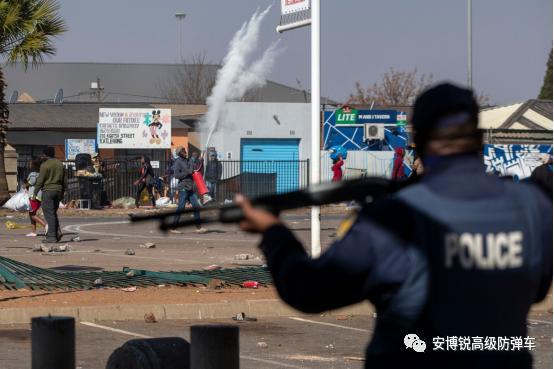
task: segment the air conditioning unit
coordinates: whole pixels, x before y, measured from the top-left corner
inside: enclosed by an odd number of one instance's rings
[[[382,124],[365,124],[364,131],[364,140],[372,140],[377,139],[381,140],[384,139],[384,125]]]

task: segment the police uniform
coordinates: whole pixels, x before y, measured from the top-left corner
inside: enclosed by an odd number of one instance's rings
[[[552,279],[552,204],[539,189],[530,184],[507,182],[486,174],[482,160],[475,154],[424,158],[426,174],[419,183],[410,186],[390,197],[379,200],[363,208],[347,233],[317,259],[311,259],[290,230],[283,225],[275,225],[264,232],[261,245],[278,292],[285,302],[302,312],[317,313],[368,300],[375,306],[377,313],[375,331],[367,350],[366,368],[532,368],[531,354],[523,349],[519,351],[433,351],[433,337],[526,337],[526,317],[532,304],[545,298]],[[426,343],[427,349],[422,353],[407,349],[404,343],[405,335],[415,333]]]

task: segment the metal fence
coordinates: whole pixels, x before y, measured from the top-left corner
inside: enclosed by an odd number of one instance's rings
[[[220,161],[221,167],[221,177],[214,184],[212,195],[217,202],[222,203],[233,199],[235,194],[240,193],[250,197],[293,191],[308,186],[309,160],[273,161],[245,161],[233,160],[231,161]],[[103,176],[100,180],[101,184],[103,202],[106,203],[122,197],[134,197],[137,189],[133,182],[139,178],[140,164],[139,160],[128,160],[126,161],[104,161],[102,169]],[[64,161],[68,186],[64,201],[69,201],[81,198],[80,177],[76,176],[75,161]],[[170,185],[171,181],[167,178],[169,161],[159,161],[154,169],[154,175],[159,178],[157,192],[159,197],[171,191]],[[31,171],[29,162],[19,161],[17,170],[18,190],[25,185],[27,177]]]

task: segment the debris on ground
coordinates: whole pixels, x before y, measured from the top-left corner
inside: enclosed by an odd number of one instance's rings
[[[70,240],[73,242],[80,242],[81,240],[79,236],[75,236],[77,237],[74,237]]]
[[[333,344],[328,344],[330,345],[325,345],[325,348],[328,349],[334,349],[335,348]]]
[[[42,244],[41,245],[40,247],[42,252],[47,253],[51,251],[51,248],[49,246]]]
[[[134,270],[130,270],[130,271],[126,273],[126,276],[130,278],[134,277],[135,276],[135,272]]]
[[[103,285],[103,281],[102,278],[98,278],[94,280],[93,285],[96,287],[102,286]]]
[[[124,288],[120,289],[123,291],[126,292],[134,292],[138,289],[137,288],[136,286],[131,286],[133,287]]]
[[[355,361],[365,361],[365,358],[361,357],[347,356],[346,357],[345,355],[344,360]]]
[[[135,207],[135,199],[131,197],[124,197],[116,199],[112,203],[112,208],[118,208],[127,209]]]
[[[127,255],[135,255],[135,251],[131,249],[128,248],[125,252],[124,254]]]
[[[238,254],[234,256],[235,261],[236,260],[251,260],[255,258],[255,256],[251,254]]]
[[[242,283],[242,287],[245,288],[250,288],[257,289],[259,286],[259,282],[255,281],[246,281]]]
[[[209,271],[218,270],[222,269],[222,267],[218,265],[214,264],[208,266],[203,268],[203,270]]]
[[[220,280],[222,279],[213,278],[208,282],[207,287],[209,289],[213,289],[215,290],[224,288],[224,281]]]
[[[254,317],[249,317],[243,312],[240,313],[239,312],[236,316],[232,317],[233,320],[238,321],[247,321],[256,322],[258,318]]]
[[[69,246],[71,245],[66,244],[62,245],[56,246],[51,249],[51,251],[56,252],[65,252],[70,251],[71,247]]]
[[[352,319],[352,315],[338,315],[337,317],[336,315],[336,320],[348,320]]]
[[[156,244],[152,242],[149,242],[139,245],[140,248],[146,248],[148,249],[157,247],[156,246]]]
[[[8,230],[21,229],[31,228],[31,225],[21,225],[13,221],[7,221],[6,220],[5,225]]]
[[[268,344],[265,342],[261,341],[257,343],[257,347],[259,348],[263,348],[262,349],[268,348]]]
[[[155,315],[151,312],[144,314],[144,319],[146,323],[156,323],[157,321]]]

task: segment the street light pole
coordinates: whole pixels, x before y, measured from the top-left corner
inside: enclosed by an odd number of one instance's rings
[[[181,62],[183,58],[182,55],[182,20],[186,17],[186,13],[175,13],[175,16],[178,20],[178,38],[179,46],[178,44],[179,54],[179,62]]]
[[[473,88],[472,64],[472,0],[467,0],[467,42],[468,42],[467,46],[468,50],[467,51],[468,55],[467,76],[467,83],[469,88]]]
[[[320,99],[321,95],[320,86],[320,18],[320,0],[312,0],[311,5],[311,161],[310,165],[311,171],[310,176],[311,184],[316,185],[320,183],[320,115]],[[320,207],[314,206],[311,209],[311,256],[315,258],[319,257],[321,252],[321,247],[320,234],[321,230],[320,221]]]

